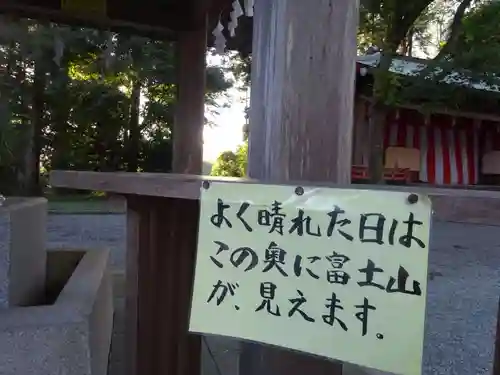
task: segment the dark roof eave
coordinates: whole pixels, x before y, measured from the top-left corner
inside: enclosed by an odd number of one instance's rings
[[[179,33],[196,29],[201,23],[205,8],[209,16],[208,28],[207,33],[210,35],[221,12],[231,6],[231,0],[172,0],[167,9],[165,17],[154,13],[153,9],[148,13],[147,4],[140,14],[131,16],[134,20],[121,19],[111,16],[101,16],[94,14],[83,13],[79,14],[66,12],[58,8],[54,8],[53,1],[48,0],[44,3],[39,1],[37,6],[29,5],[33,1],[23,0],[0,0],[0,13],[10,15],[14,17],[37,19],[43,21],[86,27],[90,27],[146,36],[157,39],[177,40]],[[112,2],[108,0],[108,4]]]

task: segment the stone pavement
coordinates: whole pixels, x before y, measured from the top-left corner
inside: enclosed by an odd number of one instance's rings
[[[428,306],[424,361],[424,375],[431,375],[485,375],[491,373],[493,350],[493,338],[496,322],[497,302],[500,295],[500,238],[498,234],[499,227],[467,224],[434,222],[429,265],[429,270],[433,276],[428,288]],[[48,238],[51,246],[94,247],[107,247],[112,249],[112,267],[117,274],[122,273],[121,281],[116,281],[116,324],[111,359],[111,375],[123,375],[123,283],[125,220],[124,215],[50,215],[48,226]],[[211,338],[206,340],[214,354],[220,373],[204,347],[203,369],[204,375],[237,375],[238,346],[235,341],[222,338]]]

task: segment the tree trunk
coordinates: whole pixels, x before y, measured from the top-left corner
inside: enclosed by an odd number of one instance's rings
[[[370,146],[369,161],[369,174],[370,182],[376,184],[382,184],[385,182],[383,177],[384,167],[384,131],[386,124],[387,111],[386,100],[391,85],[390,78],[390,74],[389,70],[392,63],[393,48],[385,48],[386,52],[381,52],[380,62],[374,76],[373,103],[370,110],[369,133]]]
[[[31,121],[26,116],[22,116],[21,121],[20,136],[22,153],[22,157],[17,157],[16,167],[17,189],[19,190],[19,194],[26,195],[28,194],[29,178],[26,167],[26,155],[32,136],[31,131],[27,131],[32,127]],[[15,77],[15,84],[19,87],[24,87],[26,76],[26,72],[24,64],[21,62]],[[25,101],[25,96],[21,94],[19,96],[21,111],[26,115],[28,111],[28,106]]]
[[[67,156],[70,145],[68,144],[66,134],[68,130],[68,123],[70,111],[69,100],[59,100],[54,108],[52,115],[52,123],[54,134],[52,144],[53,152],[52,150],[51,165],[51,169],[67,169],[68,167]],[[57,92],[61,95],[65,97],[69,95],[68,90],[68,86],[69,82],[67,60],[63,58],[59,67],[54,64],[51,76],[54,83],[57,87]]]
[[[414,33],[414,29],[412,26],[408,32],[401,44],[401,53],[402,55],[411,57],[413,53],[413,45]]]
[[[14,42],[10,42],[9,45],[7,55],[7,82],[10,84],[14,84],[13,79],[16,68],[17,62],[17,54],[15,50],[16,48],[16,43]]]
[[[44,100],[45,74],[39,63],[35,63],[33,83],[31,86],[31,99],[30,120],[24,123],[21,130],[22,148],[23,151],[22,160],[18,173],[18,177],[20,188],[19,194],[26,195],[38,195],[41,193],[40,178],[40,163],[41,141],[44,119]],[[24,84],[26,73],[26,67],[22,66],[17,77],[18,84]],[[21,104],[28,110],[29,106],[24,103]]]
[[[104,172],[108,171],[107,166],[107,151],[106,130],[104,124],[98,121],[96,124],[97,129],[95,138],[94,143],[94,147],[97,157],[97,168],[96,166],[97,171]]]
[[[415,29],[411,28],[408,34],[407,47],[407,56],[412,57],[413,55],[414,37],[414,30]]]
[[[439,61],[448,55],[453,54],[457,51],[455,51],[457,45],[460,40],[462,28],[462,22],[466,12],[473,2],[473,0],[462,0],[456,11],[450,27],[450,30],[447,42],[437,55],[434,60]],[[431,64],[428,65],[431,66]],[[426,71],[426,69],[423,70]]]
[[[133,84],[131,96],[130,114],[129,121],[129,131],[127,159],[127,171],[132,172],[137,172],[138,170],[139,145],[140,141],[140,129],[139,125],[140,105],[141,83],[139,79],[137,79]]]
[[[18,55],[16,49],[15,43],[11,42],[5,51],[6,59],[6,72],[3,78],[0,89],[0,101],[1,111],[0,116],[2,123],[0,126],[15,127],[17,126],[11,122],[12,106],[7,103],[14,103],[19,100],[18,91],[13,89],[17,87],[21,87],[22,83],[17,84],[17,61]],[[20,191],[22,179],[18,158],[16,158],[16,150],[12,149],[12,143],[13,139],[8,138],[0,144],[2,154],[8,154],[4,148],[8,148],[13,153],[13,157],[0,164],[1,172],[0,178],[2,180],[0,193],[7,194],[14,192]],[[12,161],[15,165],[11,165]]]
[[[408,40],[409,39],[405,38],[402,43],[401,46],[400,50],[402,55],[405,56],[407,55],[408,49]]]
[[[385,183],[383,174],[384,170],[384,130],[386,125],[387,109],[385,105],[381,102],[378,102],[371,105],[370,111],[369,124],[370,153],[369,154],[369,172],[370,182],[374,184],[381,184]]]
[[[36,62],[34,71],[33,90],[32,115],[32,125],[30,128],[30,135],[31,141],[26,151],[26,161],[27,175],[29,179],[29,183],[28,187],[30,195],[39,195],[42,191],[40,184],[40,157],[42,145],[42,135],[44,124],[44,106],[45,72],[39,62]]]

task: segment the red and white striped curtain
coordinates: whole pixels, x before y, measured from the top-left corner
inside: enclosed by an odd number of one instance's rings
[[[419,180],[423,182],[440,185],[470,185],[477,184],[479,175],[479,138],[478,133],[474,128],[472,121],[458,120],[454,121],[451,117],[433,115],[429,117],[427,124],[423,115],[415,111],[402,111],[398,114],[392,114],[389,118],[386,125],[385,146],[416,148],[420,150],[421,159]]]

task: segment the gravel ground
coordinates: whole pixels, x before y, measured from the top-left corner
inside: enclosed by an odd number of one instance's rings
[[[430,264],[430,271],[436,276],[429,281],[427,331],[425,346],[425,375],[458,375],[487,374],[491,373],[493,352],[493,346],[497,307],[500,294],[500,240],[498,227],[450,223],[435,223],[433,230]],[[49,215],[48,240],[51,247],[110,247],[113,251],[111,265],[115,270],[122,270],[124,266],[125,221],[124,215]],[[224,345],[231,345],[234,352],[234,345],[220,338],[213,343],[214,356],[224,362],[233,362],[229,365],[221,364],[222,375],[233,375],[236,361],[228,357],[232,355]]]
[[[467,224],[437,223],[433,226],[432,244],[430,258],[430,271],[438,275],[429,284],[428,296],[427,327],[425,347],[425,374],[450,374],[454,375],[479,374],[490,374],[492,368],[493,348],[498,302],[500,295],[500,239],[498,232],[500,228],[492,226],[482,226]]]
[[[111,266],[113,270],[124,270],[125,266],[126,221],[125,215],[110,215],[104,214],[62,215],[48,215],[47,234],[48,247],[53,248],[65,247],[80,248],[107,248],[111,249]]]

